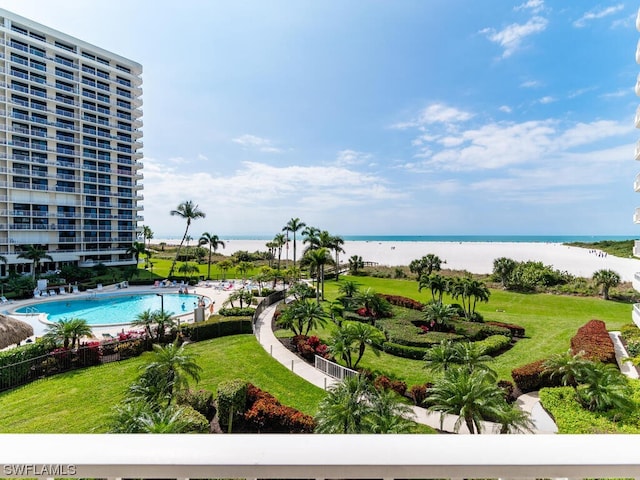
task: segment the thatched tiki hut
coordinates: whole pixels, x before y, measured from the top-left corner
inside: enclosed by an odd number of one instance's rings
[[[7,347],[21,342],[34,334],[33,327],[26,323],[0,314],[0,349],[3,349]]]

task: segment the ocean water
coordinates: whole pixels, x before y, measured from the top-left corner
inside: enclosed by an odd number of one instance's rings
[[[548,243],[593,242],[608,240],[620,241],[636,239],[640,236],[602,235],[344,235],[342,240],[349,241],[392,242],[499,242],[521,243],[523,242]],[[221,236],[222,240],[259,240],[270,241],[274,236],[264,235],[236,235],[234,236]],[[179,243],[181,237],[164,237],[169,241]],[[297,238],[302,238],[298,233]],[[154,240],[155,244],[159,240]]]

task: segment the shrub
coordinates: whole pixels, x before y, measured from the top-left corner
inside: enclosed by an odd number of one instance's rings
[[[239,307],[230,307],[228,308],[221,308],[218,313],[223,316],[228,317],[244,317],[248,316],[252,317],[255,312],[255,309],[250,307],[241,308]]]
[[[407,297],[395,295],[379,294],[379,295],[393,305],[420,311],[425,307],[422,303]]]
[[[180,405],[187,405],[203,415],[207,418],[212,418],[213,408],[213,393],[203,389],[196,391],[190,390],[181,390],[176,395],[176,403]]]
[[[515,390],[515,386],[513,382],[505,380],[498,380],[498,387],[502,389],[504,393],[506,400],[510,403],[515,402],[516,398],[514,394]]]
[[[246,407],[248,383],[239,379],[221,382],[218,387],[217,403],[218,419],[221,427],[228,428],[230,418],[236,418],[240,415],[244,414]]]
[[[244,419],[250,427],[264,433],[313,433],[316,424],[312,417],[304,414],[294,408],[281,405],[279,401],[270,394],[259,389],[249,383],[247,391],[247,410],[244,416]]]
[[[517,337],[521,338],[525,337],[525,328],[517,325],[494,321],[490,321],[485,323],[488,325],[505,328],[509,329],[512,337]]]
[[[426,353],[430,349],[426,348],[416,347],[402,345],[391,342],[385,342],[382,346],[382,350],[387,353],[404,358],[419,360],[423,359]]]
[[[633,323],[625,325],[621,328],[621,338],[625,341],[627,350],[629,354],[633,357],[640,356],[640,329]]]
[[[421,347],[425,348],[439,343],[445,339],[457,340],[463,337],[451,333],[439,332],[430,332],[426,334],[417,326],[413,323],[407,320],[395,317],[391,319],[380,319],[376,321],[376,327],[382,330],[391,342],[406,346]]]
[[[207,321],[193,324],[182,324],[181,329],[184,336],[188,337],[194,342],[215,338],[239,334],[248,334],[252,333],[252,317],[237,317],[229,318],[218,316],[212,316]]]
[[[476,342],[476,345],[480,346],[483,355],[491,355],[498,354],[502,352],[511,346],[511,342],[510,338],[503,335],[493,335],[483,340]]]
[[[616,364],[615,351],[613,343],[606,329],[606,325],[603,321],[597,320],[591,320],[583,326],[579,328],[576,334],[571,340],[571,348],[574,355],[584,350],[585,358],[590,360]]]
[[[298,353],[304,358],[309,361],[313,361],[315,356],[318,355],[324,358],[327,358],[328,352],[328,346],[321,341],[317,336],[308,337],[303,335],[298,335],[293,337],[292,342],[295,346]]]
[[[501,326],[496,326],[486,323],[482,323],[458,320],[450,323],[452,325],[456,334],[464,336],[467,339],[471,341],[481,340],[490,336],[499,335],[510,337],[511,333],[509,329]]]
[[[378,390],[392,390],[402,396],[404,396],[407,390],[407,385],[405,382],[398,380],[393,380],[388,377],[384,375],[380,375],[375,378],[373,383],[375,388]]]
[[[542,359],[516,368],[512,370],[511,374],[515,384],[522,393],[540,390],[541,388],[548,387],[555,387],[561,385],[561,380],[557,376],[552,378],[550,372],[546,372],[545,365],[546,359]]]
[[[416,406],[422,406],[428,396],[428,391],[432,384],[425,384],[423,385],[416,385],[412,386],[409,390],[409,396],[413,401]]]
[[[183,405],[181,408],[180,420],[186,423],[188,431],[194,433],[209,433],[210,429],[210,424],[206,417],[201,413],[197,411],[189,405]]]
[[[120,358],[123,359],[138,356],[145,350],[145,340],[141,339],[137,339],[133,340],[130,340],[119,342],[115,347],[113,351],[120,354]]]

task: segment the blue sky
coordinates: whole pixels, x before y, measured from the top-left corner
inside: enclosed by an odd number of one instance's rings
[[[277,233],[292,216],[339,235],[374,234],[531,234],[638,235],[631,217],[640,200],[632,185],[640,166],[633,158],[635,143],[640,137],[632,122],[638,102],[633,89],[640,68],[634,61],[639,34],[635,28],[636,4],[615,2],[527,0],[508,2],[503,0],[257,1],[0,0],[1,7],[144,64],[144,218],[157,237],[181,234],[185,224],[168,213],[182,201],[193,200],[208,217],[193,224],[192,236],[206,231],[223,236]]]

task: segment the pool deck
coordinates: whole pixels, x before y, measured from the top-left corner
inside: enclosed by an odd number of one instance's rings
[[[118,288],[118,284],[106,285],[101,289],[94,289],[76,293],[59,294],[49,297],[40,297],[23,300],[10,301],[1,306],[1,313],[29,324],[34,328],[34,335],[31,340],[44,335],[46,328],[46,324],[39,320],[39,315],[35,314],[29,315],[12,313],[15,309],[24,307],[37,305],[52,301],[70,300],[94,297],[102,297],[137,294],[178,294],[180,287],[130,286],[126,288]],[[211,301],[215,302],[215,310],[219,309],[229,296],[235,289],[224,290],[216,287],[217,282],[206,283],[202,282],[189,290],[189,294],[202,296],[208,299],[207,306]],[[130,325],[117,324],[117,325],[92,327],[95,338],[101,339],[108,335],[116,335],[122,331],[130,330]],[[190,311],[178,316],[179,322],[194,322],[194,312]],[[241,285],[241,281],[236,281],[235,285]],[[208,308],[205,312],[205,318],[209,313]]]

